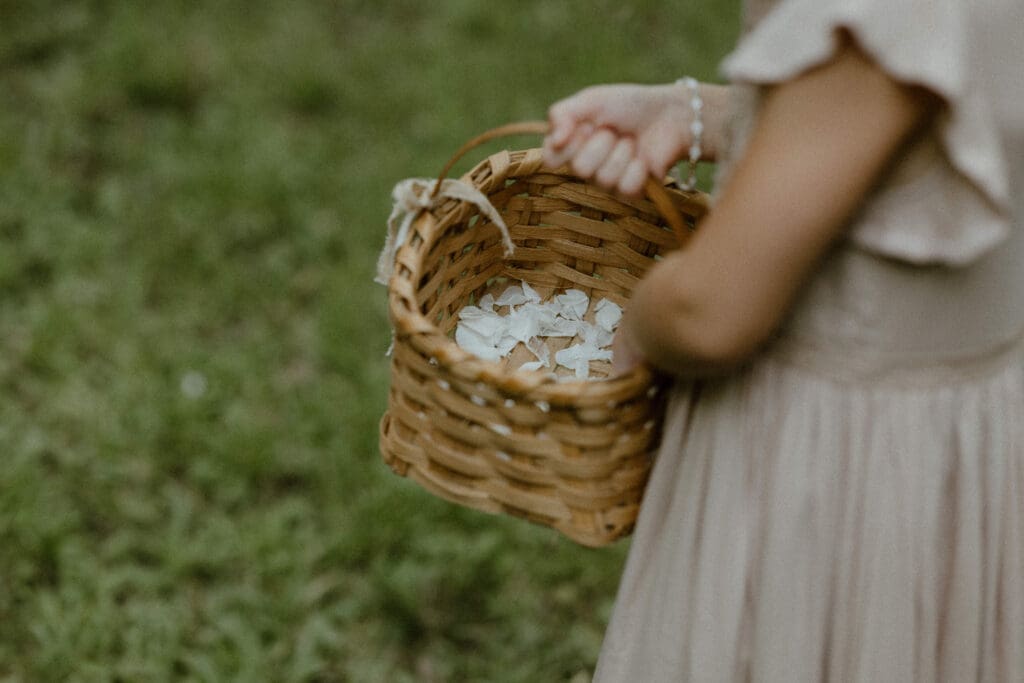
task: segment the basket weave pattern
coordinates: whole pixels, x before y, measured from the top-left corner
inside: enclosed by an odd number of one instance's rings
[[[462,178],[484,193],[505,221],[516,248],[511,258],[504,258],[499,231],[472,204],[447,199],[415,219],[409,239],[398,252],[389,288],[390,315],[395,331],[388,410],[381,422],[381,451],[386,462],[397,472],[445,499],[488,512],[513,514],[553,527],[583,545],[601,546],[631,531],[659,436],[663,403],[661,382],[643,367],[625,376],[593,381],[556,381],[549,373],[514,370],[524,360],[523,351],[502,362],[483,361],[458,347],[452,338],[461,308],[523,280],[545,297],[575,287],[591,296],[591,309],[601,297],[625,305],[635,285],[659,255],[677,246],[675,237],[650,201],[623,199],[577,179],[564,169],[544,169],[540,149],[495,153]],[[704,195],[668,190],[672,201],[691,225],[706,211]],[[608,364],[592,363],[592,376],[609,376]],[[548,339],[552,351],[573,341]]]

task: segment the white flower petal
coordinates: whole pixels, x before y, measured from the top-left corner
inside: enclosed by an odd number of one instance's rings
[[[585,322],[580,322],[580,334],[583,338],[583,343],[596,348],[600,348],[610,346],[613,338],[613,333],[602,328]]]
[[[544,342],[536,336],[526,342],[526,347],[538,360],[545,367],[550,367],[551,359],[550,350]]]
[[[574,365],[574,371],[576,379],[581,380],[589,379],[589,363],[583,359],[578,359]]]
[[[538,335],[540,330],[541,324],[539,317],[539,311],[526,304],[518,309],[512,311],[506,318],[508,329],[508,333],[525,344],[529,339]]]
[[[525,303],[529,300],[524,294],[521,286],[511,286],[504,291],[495,301],[496,305],[501,306],[512,306]]]
[[[494,345],[506,334],[507,323],[499,315],[493,315],[488,317],[472,318],[461,321],[457,327],[471,330],[482,338]]]
[[[558,351],[555,353],[555,360],[558,365],[572,369],[577,361],[581,356],[581,345],[577,344]]]
[[[589,298],[583,291],[576,289],[570,289],[563,294],[555,297],[555,301],[562,307],[561,316],[575,320],[581,320],[585,314],[589,305]]]
[[[522,290],[528,301],[535,303],[540,303],[542,300],[540,296],[527,282],[523,281],[522,284]]]
[[[580,321],[576,320],[570,320],[562,317],[558,317],[541,327],[540,332],[541,335],[551,337],[575,337],[579,332],[579,327]]]
[[[460,320],[477,319],[491,315],[491,311],[485,311],[479,307],[475,306],[464,306],[459,312],[458,316]]]
[[[598,326],[608,332],[613,332],[619,323],[623,313],[622,308],[613,302],[607,299],[601,299],[597,304],[595,308],[595,318]]]
[[[521,341],[510,335],[505,335],[500,339],[496,345],[499,355],[503,358],[509,355],[514,347]]]
[[[467,327],[460,325],[456,330],[456,343],[464,350],[484,360],[496,361],[501,358],[499,351],[489,340],[482,337],[473,330]]]

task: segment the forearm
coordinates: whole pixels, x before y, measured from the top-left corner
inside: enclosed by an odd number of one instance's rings
[[[768,341],[786,314],[797,293],[830,245],[840,236],[868,192],[905,140],[929,120],[937,104],[934,98],[891,80],[859,51],[845,48],[833,62],[777,87],[766,96],[744,157],[737,163],[715,207],[685,248],[668,256],[651,269],[635,291],[621,329],[636,352],[656,368],[683,375],[713,374],[735,366]]]
[[[713,291],[713,283],[718,282],[711,264],[701,262],[691,253],[684,251],[674,253],[652,268],[634,291],[629,308],[620,328],[627,344],[650,365],[662,371],[679,376],[695,377],[721,374],[741,363],[757,346],[762,335],[737,335],[732,321],[724,313],[722,292]]]

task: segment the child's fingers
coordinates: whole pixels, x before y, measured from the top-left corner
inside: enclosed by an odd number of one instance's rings
[[[543,157],[545,165],[552,168],[560,166],[564,161],[560,158],[564,155],[558,150],[557,152],[546,137],[543,146]]]
[[[616,143],[616,137],[610,130],[602,128],[598,130],[583,144],[572,160],[572,167],[575,173],[584,178],[590,178],[603,164],[613,149]]]
[[[595,180],[601,185],[607,188],[612,188],[616,187],[634,157],[635,147],[632,137],[621,137],[617,142],[595,175]]]
[[[618,186],[619,191],[628,196],[638,196],[641,194],[648,176],[648,172],[646,164],[639,158],[633,157],[623,173],[619,181]]]
[[[565,163],[571,151],[568,147],[571,143],[573,138],[579,131],[580,127],[573,124],[563,124],[559,126],[554,125],[548,134],[544,137],[543,150],[545,163],[549,166],[556,167]]]
[[[576,127],[576,121],[567,115],[555,114],[553,110],[549,115],[550,130],[545,140],[545,144],[555,150],[560,149],[569,142]]]
[[[578,125],[590,118],[590,102],[586,89],[574,95],[557,102],[549,108],[548,117],[551,129],[546,138],[553,150],[558,150],[570,142]]]
[[[546,140],[546,145],[556,151],[569,144],[576,135],[576,129],[586,121],[596,128],[600,128],[609,124],[609,112],[615,110],[617,101],[622,97],[616,88],[607,86],[593,86],[582,90],[571,96],[557,102],[548,109],[548,118],[551,128]]]
[[[556,168],[565,164],[574,157],[591,136],[594,130],[593,126],[588,122],[584,121],[575,126],[569,141],[559,149],[555,149],[546,143],[544,147],[544,158],[547,165],[552,168]]]

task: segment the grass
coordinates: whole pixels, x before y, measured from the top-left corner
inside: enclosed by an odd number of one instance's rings
[[[388,330],[383,290],[371,282],[394,181],[436,172],[451,151],[474,133],[505,121],[542,117],[549,103],[591,83],[621,80],[666,81],[686,72],[709,79],[736,33],[735,7],[723,0],[682,3],[523,0],[513,3],[383,1],[155,0],[149,4],[110,0],[0,0],[0,606],[0,681],[586,681],[596,656],[626,549],[584,550],[539,527],[455,508],[395,477],[378,461],[376,428],[386,399]]]

